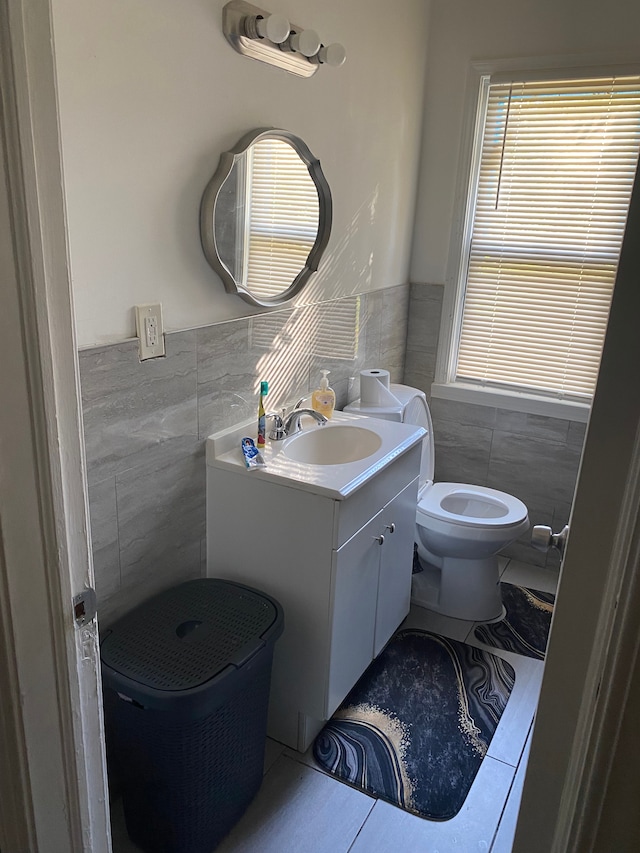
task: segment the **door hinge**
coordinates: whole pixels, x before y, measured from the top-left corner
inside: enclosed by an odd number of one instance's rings
[[[92,588],[87,588],[73,598],[74,613],[74,617],[77,624],[81,627],[94,619],[97,613],[97,602],[95,590]]]

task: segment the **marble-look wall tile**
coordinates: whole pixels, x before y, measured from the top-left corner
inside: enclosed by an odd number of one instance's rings
[[[320,368],[329,368],[340,407],[356,396],[353,391],[361,369],[380,363],[384,293],[378,292],[318,304],[284,309],[189,331],[167,334],[167,357],[140,363],[136,340],[80,352],[86,447],[90,474],[91,519],[101,627],[161,589],[206,572],[204,440],[211,432],[256,416],[258,381],[266,378],[270,382],[269,409],[290,403],[317,385]],[[392,356],[401,344],[402,316],[408,305],[405,288],[392,288],[393,326],[385,335],[385,346]]]
[[[117,513],[120,548],[121,582],[117,597],[119,605],[126,601],[127,607],[165,588],[202,574],[201,543],[205,530],[205,478],[206,468],[202,442],[192,438],[187,438],[171,443],[162,459],[158,459],[153,467],[138,466],[116,476]]]
[[[456,401],[435,398],[431,400],[430,407],[434,424],[445,421],[454,423],[459,425],[474,426],[490,429],[496,428],[497,409],[489,406],[473,405]]]
[[[199,434],[202,439],[212,432],[253,416],[257,410],[257,395],[260,379],[269,381],[268,408],[277,409],[311,393],[318,383],[321,369],[331,370],[330,382],[336,392],[338,408],[353,398],[353,385],[361,370],[369,363],[372,343],[378,358],[381,337],[375,323],[380,319],[365,306],[370,301],[369,294],[259,315],[243,321],[216,325],[198,330],[198,390]]]
[[[553,518],[551,522],[554,533],[557,533],[561,531],[565,525],[569,524],[572,506],[571,503],[558,502],[554,507]]]
[[[117,519],[116,488],[115,475],[105,480],[90,484],[88,492],[90,513],[91,534],[96,593],[99,605],[117,591],[120,585],[120,558]]]
[[[139,362],[137,342],[133,341],[81,351],[79,355],[87,463],[90,482],[96,482],[127,469],[136,455],[173,437],[185,435],[197,435],[195,332],[183,332],[166,336],[166,357]]]
[[[580,452],[563,444],[546,441],[534,437],[501,432],[496,430],[493,435],[491,458],[486,485],[514,494],[526,503],[538,506],[554,506],[559,502],[570,503],[573,495],[580,456]]]
[[[426,393],[429,399],[431,395],[431,385],[434,381],[441,320],[444,289],[443,285],[421,284],[412,283],[410,289],[410,298],[408,316],[406,351],[404,373],[404,383],[413,387],[418,387]]]
[[[310,353],[314,343],[318,336],[323,314],[319,306],[305,306],[294,310],[280,311],[253,317],[250,322],[250,352],[255,364],[255,388],[257,393],[260,380],[269,380],[268,408],[277,410],[308,393]]]
[[[175,554],[192,542],[197,542],[199,555],[200,539],[204,534],[205,516],[204,503],[205,481],[205,460],[202,442],[185,439],[172,448],[173,453],[168,455],[151,470],[132,469],[117,476],[116,483],[121,559],[121,571],[123,584],[132,575],[140,576],[143,566],[151,574],[157,574],[161,567],[175,562]],[[142,477],[145,483],[144,496],[142,501],[139,484]],[[199,569],[199,556],[196,565]],[[168,557],[168,551],[174,554]]]
[[[570,421],[546,416],[516,412],[498,407],[496,415],[496,428],[501,431],[525,436],[529,436],[563,444],[567,442]]]
[[[358,328],[358,356],[355,361],[349,383],[348,398],[345,402],[351,402],[360,396],[359,374],[362,369],[381,368],[390,372],[392,382],[402,382],[404,373],[404,355],[406,343],[406,329],[409,301],[409,285],[402,285],[361,295]]]
[[[583,448],[585,437],[586,437],[587,423],[571,421],[569,424],[567,439],[567,444],[572,447],[577,448],[581,450]]]
[[[411,351],[407,349],[406,356],[403,383],[408,386],[417,388],[425,393],[429,401],[431,401],[431,387],[434,380],[436,365],[436,353],[423,352],[419,351]]]
[[[392,382],[401,382],[403,377],[404,349],[408,303],[408,284],[310,307],[314,321],[303,324],[304,329],[312,329],[314,333],[309,335],[310,369],[308,388],[309,393],[317,386],[322,368],[331,370],[330,383],[336,393],[336,407],[339,409],[360,396],[359,376],[361,370],[376,367],[390,370]]]
[[[391,288],[383,290],[382,317],[380,344],[380,362],[383,367],[390,372],[392,382],[403,382],[407,337],[410,287],[406,286]]]
[[[196,332],[197,348],[197,387],[198,435],[202,440],[212,433],[247,419],[257,411],[256,380],[256,357],[249,350],[249,318],[199,328]]]
[[[434,424],[435,444],[435,480],[440,481],[480,484],[486,483],[491,451],[492,430],[457,423],[453,421],[441,421],[437,428]]]
[[[412,283],[410,287],[410,304],[408,316],[407,339],[407,348],[413,351],[428,351],[435,352],[437,349],[440,330],[442,305],[445,288],[441,285],[419,284]]]
[[[317,313],[317,334],[311,346],[310,368],[308,387],[310,392],[318,387],[322,369],[330,370],[329,382],[336,394],[336,408],[341,409],[352,399],[350,395],[359,376],[360,371],[367,366],[367,329],[365,319],[365,298],[359,296],[341,300],[337,306],[333,303],[323,305]]]
[[[385,367],[380,363],[382,344],[383,304],[384,300],[382,291],[373,291],[365,295],[363,302],[362,323],[366,331],[365,349],[366,357],[366,370],[375,367],[381,368]]]

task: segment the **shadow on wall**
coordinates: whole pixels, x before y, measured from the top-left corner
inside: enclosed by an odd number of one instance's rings
[[[333,238],[330,244],[333,248],[327,250],[323,256],[317,273],[305,287],[296,304],[301,305],[323,300],[334,299],[349,293],[354,294],[370,288],[372,283],[375,253],[364,250],[359,251],[358,246],[362,240],[367,239],[375,220],[380,188],[376,186],[370,197],[360,205],[349,225],[340,232],[343,236],[335,244]],[[334,224],[333,233],[337,230]]]
[[[203,575],[205,567],[205,473],[204,440],[211,433],[257,415],[259,381],[269,380],[268,409],[275,409],[311,392],[316,387],[321,368],[329,369],[339,408],[359,395],[359,370],[377,365],[391,371],[393,381],[401,381],[404,364],[409,287],[402,286],[332,301],[282,310],[166,335],[166,357],[139,362],[137,340],[82,350],[79,354],[95,575],[102,627],[156,592],[187,579]]]

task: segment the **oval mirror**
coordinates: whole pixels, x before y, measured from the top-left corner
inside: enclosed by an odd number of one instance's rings
[[[203,194],[200,215],[201,242],[208,262],[221,278],[228,292],[237,293],[248,302],[261,306],[279,305],[295,296],[317,268],[330,234],[332,215],[331,193],[318,161],[303,141],[288,131],[277,129],[258,129],[244,136],[233,149],[222,154],[218,168]]]

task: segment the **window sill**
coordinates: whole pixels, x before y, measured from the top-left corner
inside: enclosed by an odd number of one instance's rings
[[[482,388],[460,383],[432,383],[431,396],[435,398],[491,407],[573,421],[587,423],[590,411],[590,404],[551,399],[521,392]]]

